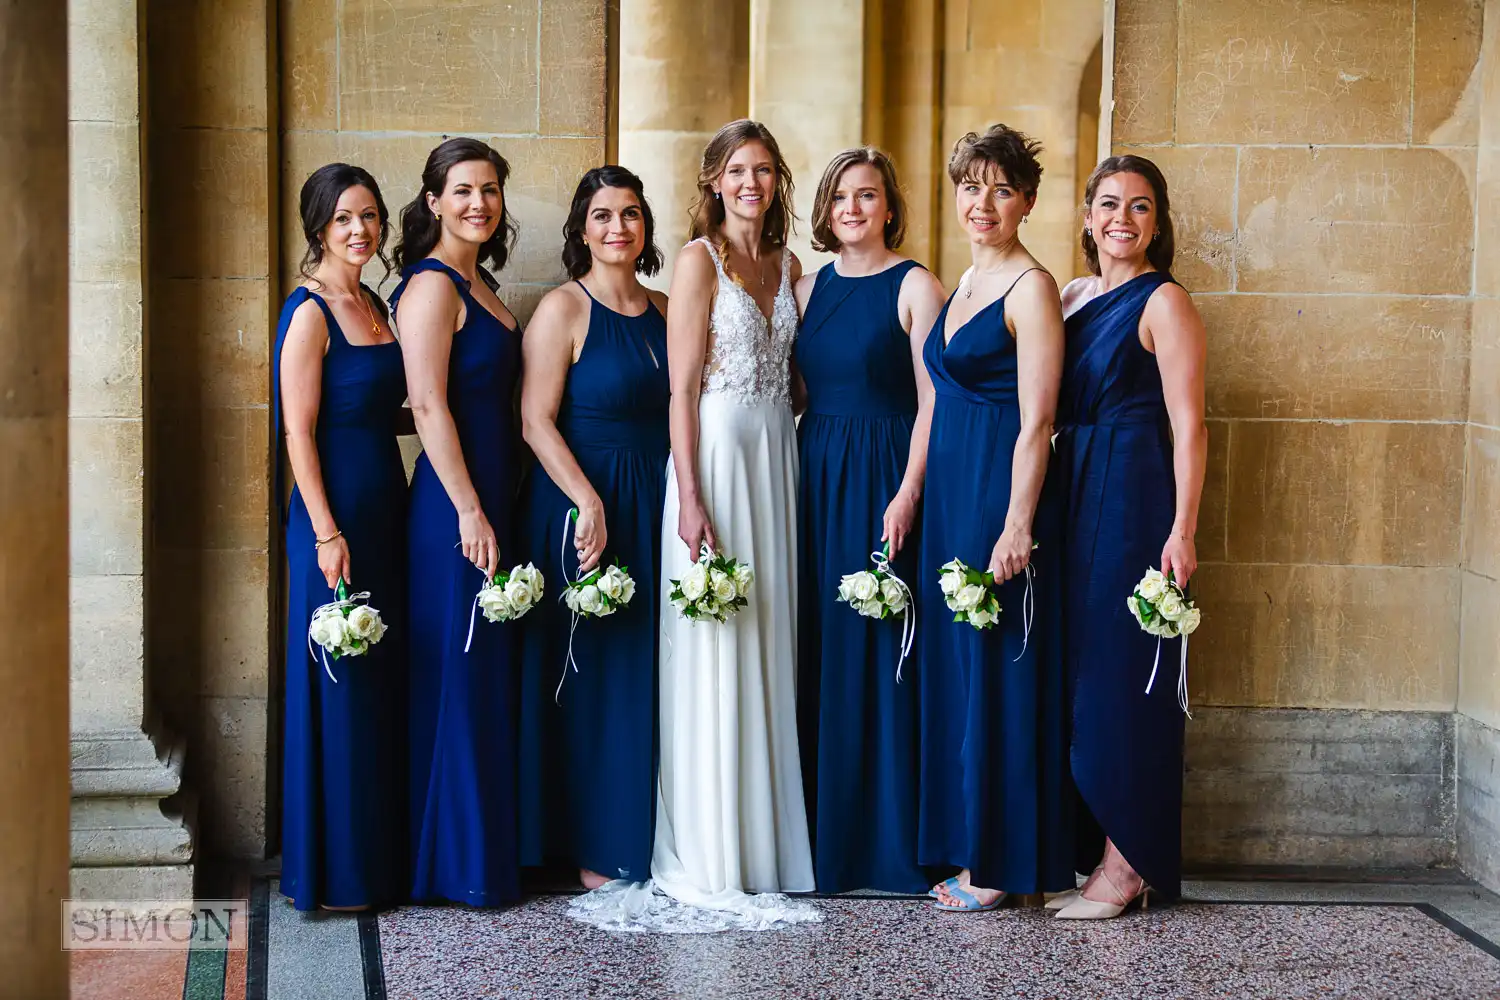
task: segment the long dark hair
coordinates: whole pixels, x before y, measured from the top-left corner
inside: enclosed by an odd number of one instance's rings
[[[384,250],[390,231],[389,215],[378,185],[373,176],[363,168],[341,162],[326,165],[313,172],[304,183],[300,191],[299,213],[307,246],[298,270],[303,278],[316,283],[315,270],[322,261],[325,251],[321,235],[333,218],[339,198],[350,188],[360,186],[367,188],[373,196],[379,219],[379,233],[376,251],[388,277],[393,267]],[[371,297],[384,316],[385,305],[378,296]]]
[[[722,248],[725,242],[720,230],[726,217],[722,199],[715,196],[712,185],[724,173],[730,159],[739,148],[752,141],[760,141],[771,154],[776,176],[776,188],[772,203],[766,210],[762,232],[762,245],[769,248],[783,247],[794,228],[795,217],[792,210],[794,186],[792,176],[774,136],[764,124],[748,119],[739,119],[726,124],[718,130],[705,147],[698,179],[698,196],[691,213],[690,239],[706,237]]]
[[[590,170],[582,177],[574,193],[569,213],[563,227],[562,262],[570,278],[576,280],[588,273],[592,266],[592,256],[584,242],[588,210],[594,195],[603,188],[617,188],[631,191],[636,197],[644,219],[644,247],[635,264],[636,272],[650,276],[658,273],[663,262],[661,253],[655,242],[654,216],[643,191],[643,182],[634,172],[617,165],[604,165]]]
[[[427,205],[427,194],[440,198],[446,186],[448,174],[453,167],[464,162],[487,161],[494,167],[502,193],[502,209],[500,221],[493,236],[481,245],[477,263],[493,262],[493,270],[503,270],[519,233],[503,194],[509,171],[509,164],[496,150],[481,141],[465,137],[456,137],[444,141],[429,154],[423,171],[421,189],[400,212],[401,240],[394,253],[396,266],[403,269],[428,256],[438,244],[442,225]]]
[[[1158,166],[1149,159],[1134,154],[1108,157],[1098,165],[1087,180],[1083,208],[1086,216],[1092,205],[1099,185],[1105,178],[1121,173],[1134,173],[1146,179],[1153,189],[1157,219],[1157,233],[1149,242],[1146,249],[1147,260],[1158,271],[1169,275],[1175,252],[1175,238],[1166,181]],[[1081,244],[1090,272],[1096,276],[1101,275],[1097,244],[1086,225],[1081,235]]]

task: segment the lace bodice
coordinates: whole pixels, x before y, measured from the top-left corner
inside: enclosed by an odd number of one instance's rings
[[[780,280],[769,325],[751,294],[726,273],[717,248],[707,239],[701,239],[714,262],[718,284],[710,321],[701,392],[729,394],[746,403],[771,402],[790,403],[789,358],[799,322],[790,282],[791,251],[783,247]]]

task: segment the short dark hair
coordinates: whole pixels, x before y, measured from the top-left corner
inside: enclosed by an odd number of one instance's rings
[[[1175,254],[1175,236],[1171,218],[1167,182],[1159,167],[1152,160],[1136,155],[1123,155],[1106,158],[1092,172],[1086,183],[1083,209],[1086,215],[1093,203],[1100,183],[1108,177],[1121,173],[1132,173],[1141,176],[1151,185],[1156,205],[1157,231],[1148,244],[1146,250],[1147,261],[1158,271],[1169,274]],[[1081,246],[1091,273],[1097,276],[1100,272],[1098,245],[1086,225],[1081,234]]]
[[[426,196],[442,197],[449,171],[462,162],[487,161],[495,168],[502,195],[509,173],[509,163],[495,150],[486,143],[468,137],[455,137],[445,141],[431,151],[425,164],[419,192],[400,212],[401,241],[394,254],[396,265],[403,269],[428,256],[440,241],[441,225],[427,205]],[[479,247],[478,264],[492,262],[496,271],[503,269],[516,241],[518,230],[507,203],[502,202],[501,220],[493,236]]]
[[[307,247],[299,266],[299,273],[304,278],[315,282],[314,271],[322,261],[325,250],[322,240],[322,233],[334,216],[339,198],[350,188],[362,186],[370,191],[374,199],[379,219],[379,234],[375,252],[389,275],[392,265],[384,250],[390,231],[389,215],[378,185],[373,176],[363,168],[341,162],[328,164],[313,172],[305,181],[300,191],[299,212]],[[384,303],[376,296],[374,300],[383,313]]]
[[[1040,142],[1021,132],[1002,124],[993,124],[982,133],[968,132],[955,143],[948,164],[948,173],[952,184],[957,185],[968,179],[982,179],[988,168],[999,168],[1010,184],[1028,196],[1036,196],[1043,171],[1039,158],[1043,148]]]
[[[592,256],[584,242],[588,210],[594,195],[603,188],[617,188],[631,191],[635,195],[644,219],[644,247],[635,264],[636,271],[649,276],[657,274],[663,265],[662,255],[655,241],[654,215],[644,194],[642,179],[629,169],[616,165],[604,165],[590,170],[582,177],[574,193],[568,216],[563,227],[562,263],[570,278],[575,280],[588,273],[592,266]]]
[[[855,165],[868,165],[876,169],[882,178],[891,218],[883,226],[884,245],[889,250],[896,250],[904,240],[907,223],[907,208],[894,163],[888,154],[876,147],[868,145],[846,149],[838,153],[828,165],[819,181],[812,208],[812,248],[820,252],[837,252],[841,244],[834,234],[831,222],[832,199],[844,172]]]

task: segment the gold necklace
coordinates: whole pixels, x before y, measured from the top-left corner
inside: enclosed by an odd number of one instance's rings
[[[355,293],[363,307],[370,322],[373,338],[378,343],[381,338],[381,333],[380,328],[372,307],[369,302],[361,286]]]

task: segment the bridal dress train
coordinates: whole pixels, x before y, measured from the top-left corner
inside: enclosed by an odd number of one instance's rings
[[[665,599],[670,579],[682,577],[696,558],[677,536],[679,499],[675,470],[668,469],[662,536],[661,660],[659,670],[660,761],[650,883],[616,880],[574,901],[572,916],[605,930],[689,933],[771,929],[822,919],[814,905],[782,895],[815,889],[800,770],[795,703],[796,539],[797,458],[788,360],[798,323],[789,280],[790,254],[783,249],[781,281],[769,322],[744,288],[727,276],[716,248],[704,240],[718,273],[699,411],[698,471],[701,493],[721,551],[751,565],[757,577],[747,605],[725,623],[686,621]]]

